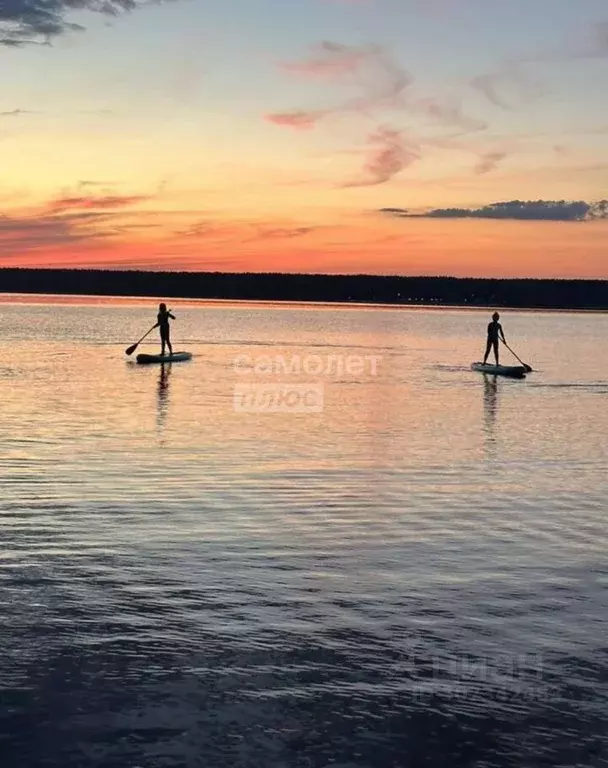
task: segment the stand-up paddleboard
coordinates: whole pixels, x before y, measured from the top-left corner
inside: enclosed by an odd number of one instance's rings
[[[161,355],[139,354],[136,358],[137,363],[141,364],[164,363],[170,363],[189,360],[193,357],[191,353],[182,351],[174,353],[171,355]]]
[[[493,375],[501,375],[516,378],[525,378],[527,371],[524,366],[510,366],[494,365],[480,362],[476,362],[471,365],[471,370]]]

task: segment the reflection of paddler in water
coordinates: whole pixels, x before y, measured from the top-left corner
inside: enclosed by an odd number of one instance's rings
[[[485,426],[489,435],[493,440],[497,414],[498,376],[486,375],[483,376],[484,384],[484,416]]]
[[[166,416],[169,399],[169,380],[172,368],[171,363],[167,364],[162,363],[160,367],[160,371],[158,383],[157,396],[157,406],[158,410],[157,417],[157,425],[160,431],[163,429]]]

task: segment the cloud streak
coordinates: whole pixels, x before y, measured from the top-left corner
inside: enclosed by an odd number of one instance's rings
[[[300,130],[310,130],[315,127],[317,123],[329,113],[322,110],[312,110],[308,111],[303,110],[288,112],[267,114],[266,118],[268,121],[280,126],[288,127]]]
[[[312,77],[339,79],[353,75],[369,64],[371,60],[382,55],[384,51],[378,46],[353,46],[327,41],[323,41],[314,47],[309,57],[303,60],[279,63],[279,68],[289,72]]]
[[[424,213],[412,213],[406,209],[396,208],[382,208],[379,213],[397,218],[424,218],[451,219],[460,218],[537,221],[572,222],[586,222],[594,220],[608,220],[608,200],[601,200],[596,202],[574,201],[549,201],[545,200],[531,201],[516,201],[496,202],[480,208],[446,208],[432,209]]]
[[[111,195],[104,196],[79,196],[61,197],[49,202],[49,208],[54,211],[73,210],[99,210],[123,208],[135,205],[150,200],[152,196],[134,195],[129,196]]]
[[[91,241],[107,237],[110,233],[99,227],[105,220],[104,215],[78,212],[70,215],[58,216],[52,214],[32,215],[0,215],[0,255],[12,255],[17,252],[28,252],[40,249],[44,250],[56,246],[65,246],[86,241]]]
[[[242,243],[250,243],[258,241],[269,241],[302,238],[320,228],[316,226],[308,226],[259,222],[250,222],[234,221],[224,222],[202,219],[185,228],[175,230],[174,234],[180,238],[200,240],[207,239],[219,241],[234,241]]]
[[[17,109],[10,110],[0,111],[0,118],[6,118],[17,117],[23,115],[34,114],[33,111],[16,108]]]
[[[65,193],[38,206],[16,209],[0,216],[0,255],[4,256],[43,250],[55,251],[62,248],[68,249],[73,246],[95,249],[103,242],[109,242],[113,238],[123,239],[132,233],[161,227],[159,211],[142,210],[132,207],[153,199],[153,196],[108,194],[104,195],[66,194]],[[97,186],[97,182],[82,182],[80,187]]]

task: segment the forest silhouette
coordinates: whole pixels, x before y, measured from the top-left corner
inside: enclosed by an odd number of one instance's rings
[[[385,304],[413,304],[487,306],[558,309],[608,309],[608,281],[601,280],[459,278],[453,277],[299,274],[261,273],[182,272],[125,271],[74,269],[36,269],[0,268],[0,292],[15,293],[217,299]]]

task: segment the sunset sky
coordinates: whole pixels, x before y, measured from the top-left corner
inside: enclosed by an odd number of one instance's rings
[[[192,0],[134,3],[128,0],[0,0],[0,266],[88,266],[122,268],[494,276],[608,277],[608,212],[598,205],[571,221],[571,208],[521,206],[499,221],[484,206],[505,201],[586,201],[589,205],[608,197],[608,0],[331,0]],[[446,208],[468,209],[447,216]]]

